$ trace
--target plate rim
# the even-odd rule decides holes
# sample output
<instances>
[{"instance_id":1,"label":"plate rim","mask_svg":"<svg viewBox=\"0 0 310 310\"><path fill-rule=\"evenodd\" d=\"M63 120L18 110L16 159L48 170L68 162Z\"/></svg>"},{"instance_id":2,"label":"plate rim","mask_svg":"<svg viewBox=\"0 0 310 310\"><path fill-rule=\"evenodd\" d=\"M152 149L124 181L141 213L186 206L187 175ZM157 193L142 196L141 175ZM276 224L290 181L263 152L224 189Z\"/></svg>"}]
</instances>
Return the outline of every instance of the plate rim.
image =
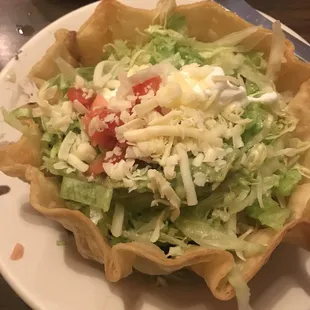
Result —
<instances>
[{"instance_id":1,"label":"plate rim","mask_svg":"<svg viewBox=\"0 0 310 310\"><path fill-rule=\"evenodd\" d=\"M45 310L45 306L40 304L41 302L32 298L31 294L28 293L24 285L18 281L12 276L10 271L1 263L1 257L0 260L0 273L7 283L12 289L30 308L38 310ZM96 1L71 11L57 19L43 28L17 50L22 52L30 46L34 44L47 34L49 30L54 28L56 24L60 23L68 18L72 18L72 14L73 15L77 14L82 11L91 12L92 8L94 10L100 1ZM0 83L6 80L6 76L15 66L19 65L13 56L0 72ZM46 50L49 48L48 46ZM54 37L54 31L53 34Z\"/></svg>"},{"instance_id":2,"label":"plate rim","mask_svg":"<svg viewBox=\"0 0 310 310\"><path fill-rule=\"evenodd\" d=\"M55 24L57 24L68 18L70 16L79 13L80 11L87 10L85 11L90 10L93 6L94 8L102 1L95 1L95 2L88 4L76 9L69 12L57 19L40 30L24 44L18 49L17 54L21 51L23 54L23 50L27 49L29 45L31 45L37 41L49 31L49 29L50 29L54 28ZM16 63L17 62L13 56L9 61L3 68L0 72L0 81L1 81L6 78L6 74L13 68ZM53 37L55 32L52 33ZM135 0L131 0L129 1L133 1ZM46 50L49 48L48 46Z\"/></svg>"}]
</instances>

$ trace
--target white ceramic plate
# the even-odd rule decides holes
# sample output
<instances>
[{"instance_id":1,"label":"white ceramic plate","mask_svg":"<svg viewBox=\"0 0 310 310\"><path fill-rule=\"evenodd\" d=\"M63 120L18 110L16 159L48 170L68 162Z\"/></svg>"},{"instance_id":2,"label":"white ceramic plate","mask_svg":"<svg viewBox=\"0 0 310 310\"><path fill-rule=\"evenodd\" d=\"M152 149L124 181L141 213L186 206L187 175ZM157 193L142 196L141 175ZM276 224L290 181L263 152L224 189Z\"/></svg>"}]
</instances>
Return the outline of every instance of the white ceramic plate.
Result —
<instances>
[{"instance_id":1,"label":"white ceramic plate","mask_svg":"<svg viewBox=\"0 0 310 310\"><path fill-rule=\"evenodd\" d=\"M73 244L63 247L56 245L57 240L63 239L64 229L55 223L39 215L28 203L29 186L21 181L0 174L0 184L9 185L12 191L8 194L0 197L0 271L13 288L32 308L40 310L164 310L183 309L192 310L237 310L235 301L219 302L213 298L204 284L194 278L189 283L160 288L150 284L145 277L134 275L116 284L110 284L105 281L102 267L84 259L78 254ZM310 255L305 251L286 245L281 245L273 255L271 259L250 284L252 295L252 304L256 310L310 310ZM12 108L12 94L16 87L5 81L5 76L13 71L17 74L17 82L21 82L33 64L42 57L45 51L53 42L53 33L60 28L77 29L87 19L97 4L91 4L67 15L53 23L39 33L23 47L18 61L12 60L0 75L0 91L3 105L8 108ZM14 262L9 259L11 251L18 241L25 246L25 253L23 259ZM122 0L129 5L146 8L155 6L156 0ZM0 122L1 130L5 132L7 140L17 140L19 133ZM191 1L183 0L182 4Z\"/></svg>"}]
</instances>

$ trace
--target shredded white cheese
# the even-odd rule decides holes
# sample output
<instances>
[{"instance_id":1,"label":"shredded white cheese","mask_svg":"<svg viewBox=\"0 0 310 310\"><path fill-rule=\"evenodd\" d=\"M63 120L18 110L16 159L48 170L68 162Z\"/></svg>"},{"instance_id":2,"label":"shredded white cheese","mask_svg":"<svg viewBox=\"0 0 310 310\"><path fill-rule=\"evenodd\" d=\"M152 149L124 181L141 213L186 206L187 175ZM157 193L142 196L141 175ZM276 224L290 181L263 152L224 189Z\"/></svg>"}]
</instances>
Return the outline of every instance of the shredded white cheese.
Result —
<instances>
[{"instance_id":1,"label":"shredded white cheese","mask_svg":"<svg viewBox=\"0 0 310 310\"><path fill-rule=\"evenodd\" d=\"M83 142L78 145L76 150L73 154L78 157L81 161L86 161L84 162L90 163L96 158L97 154L96 150L87 142Z\"/></svg>"},{"instance_id":2,"label":"shredded white cheese","mask_svg":"<svg viewBox=\"0 0 310 310\"><path fill-rule=\"evenodd\" d=\"M122 159L117 163L112 163L106 162L108 163L103 163L103 167L106 173L111 179L119 181L123 180L126 177L131 176L132 171L134 163L134 160L126 160L126 161Z\"/></svg>"},{"instance_id":3,"label":"shredded white cheese","mask_svg":"<svg viewBox=\"0 0 310 310\"><path fill-rule=\"evenodd\" d=\"M116 203L112 221L111 230L111 232L114 237L118 237L121 236L122 232L123 225L125 212L124 207L124 206L118 203Z\"/></svg>"},{"instance_id":4,"label":"shredded white cheese","mask_svg":"<svg viewBox=\"0 0 310 310\"><path fill-rule=\"evenodd\" d=\"M75 81L75 87L76 89L80 89L84 87L85 83L85 81L81 76L77 75L76 74Z\"/></svg>"},{"instance_id":5,"label":"shredded white cheese","mask_svg":"<svg viewBox=\"0 0 310 310\"><path fill-rule=\"evenodd\" d=\"M82 161L76 156L72 154L69 154L67 158L67 162L73 167L83 173L87 171L89 167L90 166L86 164Z\"/></svg>"},{"instance_id":6,"label":"shredded white cheese","mask_svg":"<svg viewBox=\"0 0 310 310\"><path fill-rule=\"evenodd\" d=\"M204 154L200 153L194 158L194 159L192 163L192 165L196 167L200 167L204 159Z\"/></svg>"},{"instance_id":7,"label":"shredded white cheese","mask_svg":"<svg viewBox=\"0 0 310 310\"><path fill-rule=\"evenodd\" d=\"M180 120L180 116L183 114L182 111L178 110L173 110L171 111L165 115L156 119L152 120L153 121L148 122L148 126L163 125L169 125L171 121L177 119L178 122Z\"/></svg>"},{"instance_id":8,"label":"shredded white cheese","mask_svg":"<svg viewBox=\"0 0 310 310\"><path fill-rule=\"evenodd\" d=\"M81 114L84 114L88 112L88 109L81 103L77 100L74 100L73 102L73 106L76 111Z\"/></svg>"},{"instance_id":9,"label":"shredded white cheese","mask_svg":"<svg viewBox=\"0 0 310 310\"><path fill-rule=\"evenodd\" d=\"M60 149L59 147L58 158L61 160L67 161L71 148L73 145L78 135L71 131L66 135L66 136L61 144Z\"/></svg>"},{"instance_id":10,"label":"shredded white cheese","mask_svg":"<svg viewBox=\"0 0 310 310\"><path fill-rule=\"evenodd\" d=\"M171 186L169 182L165 179L161 173L153 169L149 169L148 172L148 177L151 181L150 185L149 183L149 188L154 192L155 192L159 191L161 198L165 198L170 202L171 212L171 220L174 221L179 216L180 212L179 208L180 208L181 201L180 199Z\"/></svg>"},{"instance_id":11,"label":"shredded white cheese","mask_svg":"<svg viewBox=\"0 0 310 310\"><path fill-rule=\"evenodd\" d=\"M158 101L154 98L151 99L143 101L138 105L137 104L134 108L134 110L137 114L137 115L141 117L148 113L154 109L158 106Z\"/></svg>"},{"instance_id":12,"label":"shredded white cheese","mask_svg":"<svg viewBox=\"0 0 310 310\"><path fill-rule=\"evenodd\" d=\"M183 127L179 125L172 126L164 125L159 126L154 126L125 132L124 135L125 139L131 142L143 141L152 139L158 137L162 136L167 137L171 136L174 137L180 137L182 138L189 137L200 140L205 140L216 145L223 143L220 138L216 136L213 132L209 131L205 131L195 128L191 128Z\"/></svg>"},{"instance_id":13,"label":"shredded white cheese","mask_svg":"<svg viewBox=\"0 0 310 310\"><path fill-rule=\"evenodd\" d=\"M198 202L195 187L192 178L191 174L189 161L187 153L182 144L178 144L177 146L176 144L176 150L179 156L180 160L180 169L183 183L186 194L187 199L187 203L189 206L196 205Z\"/></svg>"},{"instance_id":14,"label":"shredded white cheese","mask_svg":"<svg viewBox=\"0 0 310 310\"><path fill-rule=\"evenodd\" d=\"M207 180L206 174L201 172L198 172L194 174L194 184L201 187L205 186L205 184Z\"/></svg>"}]
</instances>

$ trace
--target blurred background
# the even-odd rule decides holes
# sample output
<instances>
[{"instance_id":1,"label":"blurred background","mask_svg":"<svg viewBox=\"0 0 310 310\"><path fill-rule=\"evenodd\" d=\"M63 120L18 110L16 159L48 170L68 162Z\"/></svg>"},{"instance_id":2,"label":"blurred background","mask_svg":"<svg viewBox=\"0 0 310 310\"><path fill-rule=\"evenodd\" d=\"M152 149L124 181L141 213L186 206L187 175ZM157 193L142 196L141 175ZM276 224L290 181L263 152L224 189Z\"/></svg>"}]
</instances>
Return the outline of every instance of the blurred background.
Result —
<instances>
[{"instance_id":1,"label":"blurred background","mask_svg":"<svg viewBox=\"0 0 310 310\"><path fill-rule=\"evenodd\" d=\"M0 70L4 67L7 62L13 57L21 46L32 36L47 25L69 12L95 1L89 0L0 0ZM310 0L283 0L279 1L261 0L248 0L249 4L281 21L301 35L310 42L310 20L309 16L310 8Z\"/></svg>"},{"instance_id":2,"label":"blurred background","mask_svg":"<svg viewBox=\"0 0 310 310\"><path fill-rule=\"evenodd\" d=\"M0 0L0 71L4 66L15 54L22 45L32 36L44 27L55 20L69 12L94 1L90 0ZM283 0L279 1L265 0L247 0L252 6L280 20L310 42L310 13L310 0Z\"/></svg>"},{"instance_id":3,"label":"blurred background","mask_svg":"<svg viewBox=\"0 0 310 310\"><path fill-rule=\"evenodd\" d=\"M17 54L22 45L43 28L60 17L80 7L95 1L87 0L0 0L0 70L4 67L9 60ZM279 1L265 0L246 0L255 8L262 11L279 20L298 33L310 43L310 0L283 0ZM11 289L0 275L0 310L30 310Z\"/></svg>"},{"instance_id":4,"label":"blurred background","mask_svg":"<svg viewBox=\"0 0 310 310\"><path fill-rule=\"evenodd\" d=\"M21 46L40 30L55 20L71 11L95 1L87 0L0 0L0 70L4 67L7 62L15 55Z\"/></svg>"}]
</instances>

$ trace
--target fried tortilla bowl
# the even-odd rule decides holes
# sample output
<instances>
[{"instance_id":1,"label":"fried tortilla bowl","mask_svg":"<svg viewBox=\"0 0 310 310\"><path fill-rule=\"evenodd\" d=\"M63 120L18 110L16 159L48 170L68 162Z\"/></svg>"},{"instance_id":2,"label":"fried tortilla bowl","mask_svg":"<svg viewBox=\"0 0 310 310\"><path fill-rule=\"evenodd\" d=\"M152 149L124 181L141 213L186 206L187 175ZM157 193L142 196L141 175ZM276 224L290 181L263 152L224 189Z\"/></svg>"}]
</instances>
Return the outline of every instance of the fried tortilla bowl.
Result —
<instances>
[{"instance_id":1,"label":"fried tortilla bowl","mask_svg":"<svg viewBox=\"0 0 310 310\"><path fill-rule=\"evenodd\" d=\"M183 268L189 268L202 277L216 298L223 300L231 299L236 294L233 288L228 282L227 277L235 265L234 257L230 252L221 250L204 248L199 246L192 247L181 256L171 259L156 245L134 242L117 244L111 248L92 221L79 211L67 209L64 202L60 197L59 186L52 177L47 177L39 170L41 157L40 134L34 124L28 123L33 129L31 135L24 135L19 142L0 147L0 168L5 174L25 180L30 183L30 201L34 208L44 215L60 223L74 234L78 249L83 257L94 260L104 265L106 279L114 283L130 275L135 269L147 274L154 275L168 274ZM30 77L37 85L59 73L53 60L59 56L69 63L76 67L79 63L83 66L94 66L102 59L102 46L116 39L121 39L140 43L144 38L136 29L142 30L148 27L155 18L162 18L155 9L151 10L136 9L123 5L115 0L102 0L93 14L77 32L61 29L55 34L56 42L49 49L44 57L33 68L30 73ZM293 212L291 219L278 233L270 228L259 229L248 235L247 240L267 245L266 251L260 255L237 263L247 283L266 262L280 242L285 241L296 244L310 250L310 204L310 184L304 179L291 196L289 202L289 207ZM295 57L293 44L286 40L285 47L285 58L276 82L278 91L291 91L295 96L288 107L299 120L295 136L303 140L310 140L310 89L310 65L301 62ZM177 12L185 16L189 29L189 36L204 42L211 42L228 34L250 27L251 25L212 1L204 1L197 3L171 8L171 11ZM272 40L271 30L259 29L256 33L245 39L242 44L263 52L268 57L271 48ZM303 165L310 169L310 154L303 157Z\"/></svg>"}]
</instances>

